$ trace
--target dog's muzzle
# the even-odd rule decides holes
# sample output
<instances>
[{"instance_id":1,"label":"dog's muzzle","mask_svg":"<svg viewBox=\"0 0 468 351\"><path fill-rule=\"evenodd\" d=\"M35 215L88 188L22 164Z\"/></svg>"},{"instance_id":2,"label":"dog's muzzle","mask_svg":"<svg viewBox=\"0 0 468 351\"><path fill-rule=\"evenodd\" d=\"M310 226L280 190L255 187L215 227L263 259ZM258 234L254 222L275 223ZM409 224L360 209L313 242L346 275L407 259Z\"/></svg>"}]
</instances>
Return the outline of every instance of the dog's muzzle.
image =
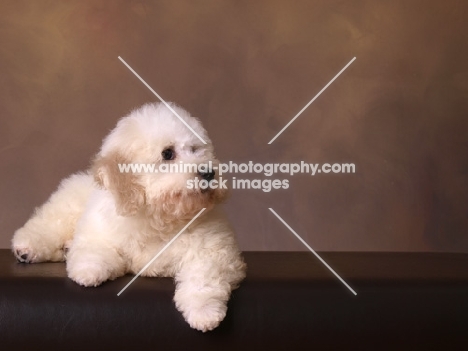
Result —
<instances>
[{"instance_id":1,"label":"dog's muzzle","mask_svg":"<svg viewBox=\"0 0 468 351\"><path fill-rule=\"evenodd\" d=\"M198 174L200 177L201 178L208 181L209 182L214 179L215 175L215 171L210 171L212 172L198 172Z\"/></svg>"}]
</instances>

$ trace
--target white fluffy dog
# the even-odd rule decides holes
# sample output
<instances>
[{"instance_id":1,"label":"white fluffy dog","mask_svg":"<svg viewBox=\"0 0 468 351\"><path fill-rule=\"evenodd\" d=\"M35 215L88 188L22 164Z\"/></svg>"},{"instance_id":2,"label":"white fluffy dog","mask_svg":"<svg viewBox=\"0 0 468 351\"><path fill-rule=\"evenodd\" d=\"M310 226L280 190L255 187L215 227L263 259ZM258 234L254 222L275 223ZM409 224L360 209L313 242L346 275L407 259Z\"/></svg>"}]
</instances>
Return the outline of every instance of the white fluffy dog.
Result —
<instances>
[{"instance_id":1,"label":"white fluffy dog","mask_svg":"<svg viewBox=\"0 0 468 351\"><path fill-rule=\"evenodd\" d=\"M63 180L58 189L43 206L37 209L31 219L15 233L12 242L13 251L20 262L66 261L68 276L82 286L97 286L106 281L131 273L136 274L203 208L207 209L141 275L155 277L174 277L176 284L174 300L177 307L191 327L203 331L213 330L225 317L230 293L245 276L245 264L236 243L233 232L217 205L227 196L224 189L187 189L187 180L197 177L210 181L219 177L214 172L176 173L120 173L118 164L142 163L158 165L177 162L196 164L211 162L217 164L212 145L201 123L175 104L170 106L208 143L203 144L164 104L155 103L145 105L120 120L115 128L104 140L101 148L88 172L75 174Z\"/></svg>"}]
</instances>

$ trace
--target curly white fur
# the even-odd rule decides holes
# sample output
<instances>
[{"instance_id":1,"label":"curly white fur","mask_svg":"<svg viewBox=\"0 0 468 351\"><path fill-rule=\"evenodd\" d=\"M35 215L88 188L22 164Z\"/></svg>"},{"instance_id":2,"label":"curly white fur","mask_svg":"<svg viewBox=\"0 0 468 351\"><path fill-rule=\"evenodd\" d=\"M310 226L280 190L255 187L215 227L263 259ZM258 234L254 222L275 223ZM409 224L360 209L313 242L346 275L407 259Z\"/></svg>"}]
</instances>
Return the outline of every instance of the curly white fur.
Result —
<instances>
[{"instance_id":1,"label":"curly white fur","mask_svg":"<svg viewBox=\"0 0 468 351\"><path fill-rule=\"evenodd\" d=\"M175 104L171 106L208 144L203 144L165 105L156 103L145 105L120 120L115 128L105 139L101 149L88 172L75 174L62 181L58 189L43 206L37 209L31 219L15 233L12 242L12 250L20 262L66 261L67 272L71 279L83 286L95 286L126 274L139 272L180 229L184 227L203 207L208 208L168 249L143 272L144 276L174 277L176 284L174 300L177 307L191 327L203 331L212 330L222 321L226 313L226 306L231 292L245 276L245 264L236 243L233 232L217 204L226 198L226 192L221 189L206 191L187 189L186 180L195 178L198 174L174 173L129 174L119 172L118 163L148 163L179 162L194 163L217 162L212 145L200 122ZM176 157L173 161L164 161L161 152L168 147L174 150Z\"/></svg>"}]
</instances>

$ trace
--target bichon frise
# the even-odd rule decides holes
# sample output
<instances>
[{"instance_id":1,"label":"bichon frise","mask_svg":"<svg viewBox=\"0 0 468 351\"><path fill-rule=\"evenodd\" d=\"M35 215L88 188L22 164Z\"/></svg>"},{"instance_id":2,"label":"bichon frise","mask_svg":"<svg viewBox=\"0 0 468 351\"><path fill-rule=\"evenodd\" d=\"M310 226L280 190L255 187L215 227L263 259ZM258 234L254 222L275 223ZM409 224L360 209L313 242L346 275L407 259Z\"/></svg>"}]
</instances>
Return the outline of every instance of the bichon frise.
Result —
<instances>
[{"instance_id":1,"label":"bichon frise","mask_svg":"<svg viewBox=\"0 0 468 351\"><path fill-rule=\"evenodd\" d=\"M185 122L205 140L206 145L162 103L144 105L120 120L115 128L104 140L101 148L88 172L75 174L63 180L58 189L43 206L37 209L31 219L15 233L12 242L13 252L20 262L66 261L67 276L82 286L97 286L106 281L131 273L136 274L190 221L204 208L206 209L141 275L155 277L174 277L176 284L174 300L177 307L191 327L203 331L213 330L225 317L230 293L245 276L246 268L231 228L217 205L226 198L226 189L189 189L186 181L197 178L212 182L220 179L215 171L185 173L163 172L141 173L121 172L118 164L154 164L156 168L164 164L184 163L200 165L209 163L218 164L210 140L200 122L177 105L170 105Z\"/></svg>"}]
</instances>

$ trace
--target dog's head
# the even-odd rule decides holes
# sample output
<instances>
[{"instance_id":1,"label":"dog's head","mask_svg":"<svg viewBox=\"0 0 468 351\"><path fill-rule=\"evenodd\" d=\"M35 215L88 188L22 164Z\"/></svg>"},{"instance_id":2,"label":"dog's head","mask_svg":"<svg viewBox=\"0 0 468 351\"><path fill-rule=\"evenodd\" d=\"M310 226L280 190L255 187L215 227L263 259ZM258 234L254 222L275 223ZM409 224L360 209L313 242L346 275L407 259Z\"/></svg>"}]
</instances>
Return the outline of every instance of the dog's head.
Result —
<instances>
[{"instance_id":1,"label":"dog's head","mask_svg":"<svg viewBox=\"0 0 468 351\"><path fill-rule=\"evenodd\" d=\"M117 213L123 216L132 216L141 215L148 216L160 227L173 221L190 219L203 208L209 209L226 198L226 190L212 187L204 188L194 186L198 182L204 180L203 185L213 185L219 181L218 173L214 170L204 169L197 165L209 165L210 160L215 167L219 162L215 158L212 144L199 120L190 116L188 112L173 104L169 106L207 143L205 144L171 111L163 103L145 104L120 120L115 128L104 140L101 150L93 161L92 170L96 183L113 194Z\"/></svg>"}]
</instances>

